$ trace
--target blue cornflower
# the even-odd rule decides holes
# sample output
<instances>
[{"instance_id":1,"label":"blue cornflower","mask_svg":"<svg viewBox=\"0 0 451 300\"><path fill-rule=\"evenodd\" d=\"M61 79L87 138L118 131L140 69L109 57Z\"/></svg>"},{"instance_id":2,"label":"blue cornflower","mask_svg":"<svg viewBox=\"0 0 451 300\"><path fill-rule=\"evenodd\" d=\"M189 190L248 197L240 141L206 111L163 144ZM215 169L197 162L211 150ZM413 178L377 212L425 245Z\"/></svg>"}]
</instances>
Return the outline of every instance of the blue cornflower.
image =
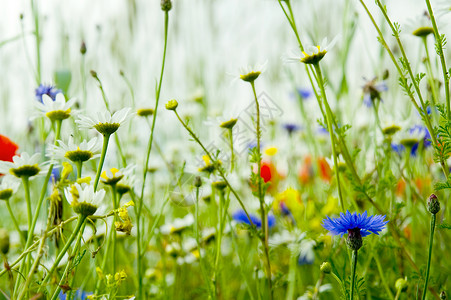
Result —
<instances>
[{"instance_id":1,"label":"blue cornflower","mask_svg":"<svg viewBox=\"0 0 451 300\"><path fill-rule=\"evenodd\" d=\"M92 295L92 293L88 293L84 291L78 290L77 290L75 294L75 298L72 299L81 300L86 300L89 295ZM59 295L59 299L62 300L66 300L66 294L61 291L60 291Z\"/></svg>"},{"instance_id":2,"label":"blue cornflower","mask_svg":"<svg viewBox=\"0 0 451 300\"><path fill-rule=\"evenodd\" d=\"M379 215L371 216L367 217L367 210L362 215L355 212L351 214L348 210L346 214L340 213L340 217L332 219L328 216L323 221L322 226L333 234L342 236L346 233L348 233L352 230L358 230L362 237L366 236L373 233L378 235L380 231L384 228L388 221L384 221L385 216Z\"/></svg>"},{"instance_id":3,"label":"blue cornflower","mask_svg":"<svg viewBox=\"0 0 451 300\"><path fill-rule=\"evenodd\" d=\"M49 96L52 100L55 100L57 94L62 92L61 90L56 88L55 86L51 85L40 84L35 90L36 100L42 103L43 103L42 96L45 94Z\"/></svg>"},{"instance_id":4,"label":"blue cornflower","mask_svg":"<svg viewBox=\"0 0 451 300\"><path fill-rule=\"evenodd\" d=\"M297 88L297 91L300 97L305 100L311 97L312 95L313 94L311 89L307 88Z\"/></svg>"},{"instance_id":5,"label":"blue cornflower","mask_svg":"<svg viewBox=\"0 0 451 300\"><path fill-rule=\"evenodd\" d=\"M236 211L232 216L233 219L239 223L244 223L250 225L251 225L247 216L243 209L239 209L241 210ZM251 219L253 224L258 228L261 228L261 219L256 216L252 214L249 214L250 219ZM272 215L268 215L268 227L270 228L274 227L276 221L274 216Z\"/></svg>"},{"instance_id":6,"label":"blue cornflower","mask_svg":"<svg viewBox=\"0 0 451 300\"><path fill-rule=\"evenodd\" d=\"M301 126L298 125L293 123L285 123L284 125L283 123L283 128L286 130L289 135L290 135L295 132L301 129Z\"/></svg>"}]
</instances>

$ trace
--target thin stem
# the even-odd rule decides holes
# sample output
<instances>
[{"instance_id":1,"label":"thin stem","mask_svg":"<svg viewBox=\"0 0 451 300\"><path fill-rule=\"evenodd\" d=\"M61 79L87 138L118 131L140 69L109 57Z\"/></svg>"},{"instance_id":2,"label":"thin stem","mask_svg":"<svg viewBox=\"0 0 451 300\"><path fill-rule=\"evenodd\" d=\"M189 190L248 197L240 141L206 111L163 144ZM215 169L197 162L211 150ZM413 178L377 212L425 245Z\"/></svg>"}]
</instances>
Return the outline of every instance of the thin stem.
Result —
<instances>
[{"instance_id":1,"label":"thin stem","mask_svg":"<svg viewBox=\"0 0 451 300\"><path fill-rule=\"evenodd\" d=\"M146 154L145 165L143 169L143 183L141 191L140 202L142 204L144 197L144 191L146 182L147 172L153 142L154 132L156 121L160 97L165 65L167 48L168 34L169 15L169 11L165 11L164 28L164 43L162 63L160 74L160 79L158 83L158 87L156 91L156 99L153 117L152 122L151 131ZM137 232L138 238L137 237L138 258L137 256L138 264L138 275L139 281L138 294L141 298L143 294L143 284L142 280L143 276L143 266L141 253L140 248L141 250L140 231L141 231L140 220L142 206L140 203L139 207L140 208L137 212Z\"/></svg>"},{"instance_id":2,"label":"thin stem","mask_svg":"<svg viewBox=\"0 0 451 300\"><path fill-rule=\"evenodd\" d=\"M257 185L258 191L257 191L260 204L260 212L262 221L261 224L264 235L262 239L262 243L264 248L266 262L265 263L266 274L268 282L269 288L270 299L272 299L273 295L271 275L271 267L269 255L268 236L269 238L268 221L267 214L264 201L264 193L262 189L262 182L263 178L261 176L261 162L262 158L260 145L261 143L260 115L260 107L255 89L255 85L254 80L250 82L252 89L253 93L256 107L256 114L257 118L256 123L257 150L258 151L257 168Z\"/></svg>"},{"instance_id":3,"label":"thin stem","mask_svg":"<svg viewBox=\"0 0 451 300\"><path fill-rule=\"evenodd\" d=\"M321 69L319 63L313 64L317 74L317 79L326 110L326 119L329 133L331 140L332 151L334 162L334 168L335 174L337 181L338 191L341 209L344 211L344 203L342 193L340 178L338 165L337 154L334 135L335 136L332 125L333 121L333 115L330 107L327 100Z\"/></svg>"},{"instance_id":4,"label":"thin stem","mask_svg":"<svg viewBox=\"0 0 451 300\"><path fill-rule=\"evenodd\" d=\"M22 244L25 245L26 242L24 236L21 231L18 223L16 218L15 217L13 213L10 205L9 200L4 201L6 202L7 208L11 217L11 218L18 233Z\"/></svg>"},{"instance_id":5,"label":"thin stem","mask_svg":"<svg viewBox=\"0 0 451 300\"><path fill-rule=\"evenodd\" d=\"M79 160L81 161L77 161L76 163L77 171L77 179L80 179L82 175L82 169L83 161Z\"/></svg>"},{"instance_id":6,"label":"thin stem","mask_svg":"<svg viewBox=\"0 0 451 300\"><path fill-rule=\"evenodd\" d=\"M351 279L350 296L350 300L353 300L354 294L355 279L357 263L358 254L358 250L353 250L352 253L352 260Z\"/></svg>"},{"instance_id":7,"label":"thin stem","mask_svg":"<svg viewBox=\"0 0 451 300\"><path fill-rule=\"evenodd\" d=\"M101 155L99 163L97 170L96 176L94 184L94 191L96 191L100 178L102 171L103 166L105 159L109 141L111 135L104 135L103 144Z\"/></svg>"},{"instance_id":8,"label":"thin stem","mask_svg":"<svg viewBox=\"0 0 451 300\"><path fill-rule=\"evenodd\" d=\"M443 51L442 38L438 30L438 29L433 11L429 0L425 0L426 4L427 4L429 16L431 20L433 26L435 38L437 42L436 43L437 51L440 59L442 70L444 81L444 85L446 101L446 107L448 119L451 119L450 97L449 84L449 80L450 80Z\"/></svg>"},{"instance_id":9,"label":"thin stem","mask_svg":"<svg viewBox=\"0 0 451 300\"><path fill-rule=\"evenodd\" d=\"M231 127L228 131L229 137L230 148L231 154L231 163L230 172L233 172L234 166L234 159L235 161L234 154L233 137L233 130Z\"/></svg>"},{"instance_id":10,"label":"thin stem","mask_svg":"<svg viewBox=\"0 0 451 300\"><path fill-rule=\"evenodd\" d=\"M41 51L40 46L41 38L40 40L39 19L39 15L37 7L37 5L34 0L31 0L31 6L34 19L35 30L34 35L35 33L36 54L36 81L38 85L41 83Z\"/></svg>"},{"instance_id":11,"label":"thin stem","mask_svg":"<svg viewBox=\"0 0 451 300\"><path fill-rule=\"evenodd\" d=\"M62 259L66 253L72 243L78 234L87 216L79 215L77 223L74 230L56 259L48 273L45 278L44 278L38 291L40 291L46 284L49 280L53 273L56 269L59 263Z\"/></svg>"},{"instance_id":12,"label":"thin stem","mask_svg":"<svg viewBox=\"0 0 451 300\"><path fill-rule=\"evenodd\" d=\"M31 231L32 219L31 203L30 196L29 182L29 178L28 176L24 176L22 177L23 187L24 185L25 198L27 206L27 213L28 231Z\"/></svg>"},{"instance_id":13,"label":"thin stem","mask_svg":"<svg viewBox=\"0 0 451 300\"><path fill-rule=\"evenodd\" d=\"M432 96L432 103L431 112L435 117L436 115L436 105L439 100L437 94L437 85L434 78L433 73L430 57L427 42L427 36L423 37L422 36L422 40L424 45L426 56L426 67L429 74L428 75L428 79L431 90Z\"/></svg>"},{"instance_id":14,"label":"thin stem","mask_svg":"<svg viewBox=\"0 0 451 300\"><path fill-rule=\"evenodd\" d=\"M424 286L423 290L423 294L422 299L425 300L426 298L427 291L428 287L428 283L430 270L431 259L432 253L433 240L435 228L436 218L436 214L432 214L431 219L430 235L429 240L429 245L428 258L426 274Z\"/></svg>"},{"instance_id":15,"label":"thin stem","mask_svg":"<svg viewBox=\"0 0 451 300\"><path fill-rule=\"evenodd\" d=\"M225 200L224 197L224 190L222 189L223 190L219 190L219 199L218 220L218 230L217 234L218 236L216 246L216 254L214 268L214 273L213 278L215 285L216 293L218 296L219 288L219 281L217 273L219 268L219 262L221 254L221 247L224 224L222 216L223 215L224 205Z\"/></svg>"},{"instance_id":16,"label":"thin stem","mask_svg":"<svg viewBox=\"0 0 451 300\"><path fill-rule=\"evenodd\" d=\"M181 118L175 109L174 112L182 125L188 132L191 136L199 145L207 155L212 163L216 166L218 166L218 162L214 159L213 155L209 152L203 144L195 134L186 124ZM241 207L245 213L251 225L254 225L241 199L237 193L230 184L226 177L222 168L221 167L217 167L216 169L222 179L227 185L230 190L233 194L239 203Z\"/></svg>"}]
</instances>

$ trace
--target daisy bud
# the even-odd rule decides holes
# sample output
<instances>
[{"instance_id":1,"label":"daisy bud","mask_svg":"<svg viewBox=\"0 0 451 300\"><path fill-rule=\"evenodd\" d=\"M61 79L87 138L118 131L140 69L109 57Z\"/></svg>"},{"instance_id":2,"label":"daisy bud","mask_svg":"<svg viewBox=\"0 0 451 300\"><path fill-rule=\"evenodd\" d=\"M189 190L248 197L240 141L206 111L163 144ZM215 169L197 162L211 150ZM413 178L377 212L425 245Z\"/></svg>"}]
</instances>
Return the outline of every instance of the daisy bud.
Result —
<instances>
[{"instance_id":1,"label":"daisy bud","mask_svg":"<svg viewBox=\"0 0 451 300\"><path fill-rule=\"evenodd\" d=\"M87 50L86 45L84 41L82 41L80 48L80 53L83 55L85 55Z\"/></svg>"},{"instance_id":2,"label":"daisy bud","mask_svg":"<svg viewBox=\"0 0 451 300\"><path fill-rule=\"evenodd\" d=\"M194 186L198 188L202 186L202 181L200 176L196 176L194 180Z\"/></svg>"},{"instance_id":3,"label":"daisy bud","mask_svg":"<svg viewBox=\"0 0 451 300\"><path fill-rule=\"evenodd\" d=\"M447 299L447 295L446 295L445 291L442 291L440 294L440 299L442 300L446 300Z\"/></svg>"},{"instance_id":4,"label":"daisy bud","mask_svg":"<svg viewBox=\"0 0 451 300\"><path fill-rule=\"evenodd\" d=\"M174 99L169 101L168 101L165 106L167 110L176 110L176 109L178 106L178 102Z\"/></svg>"},{"instance_id":5,"label":"daisy bud","mask_svg":"<svg viewBox=\"0 0 451 300\"><path fill-rule=\"evenodd\" d=\"M395 287L397 290L401 290L402 291L406 289L407 287L407 280L403 278L398 278L400 279L397 279L395 283Z\"/></svg>"},{"instance_id":6,"label":"daisy bud","mask_svg":"<svg viewBox=\"0 0 451 300\"><path fill-rule=\"evenodd\" d=\"M220 125L221 128L232 129L234 127L238 120L233 118L228 121L222 122Z\"/></svg>"},{"instance_id":7,"label":"daisy bud","mask_svg":"<svg viewBox=\"0 0 451 300\"><path fill-rule=\"evenodd\" d=\"M216 181L212 183L212 186L220 191L223 191L227 186L226 182L222 181Z\"/></svg>"},{"instance_id":8,"label":"daisy bud","mask_svg":"<svg viewBox=\"0 0 451 300\"><path fill-rule=\"evenodd\" d=\"M5 255L8 253L10 245L9 236L8 230L1 228L0 231L0 252L4 254Z\"/></svg>"},{"instance_id":9,"label":"daisy bud","mask_svg":"<svg viewBox=\"0 0 451 300\"><path fill-rule=\"evenodd\" d=\"M430 213L435 215L436 214L440 211L440 204L436 195L435 194L431 194L428 199L427 202L427 208Z\"/></svg>"},{"instance_id":10,"label":"daisy bud","mask_svg":"<svg viewBox=\"0 0 451 300\"><path fill-rule=\"evenodd\" d=\"M330 274L332 269L331 264L328 262L323 262L320 267L320 271L326 274Z\"/></svg>"}]
</instances>

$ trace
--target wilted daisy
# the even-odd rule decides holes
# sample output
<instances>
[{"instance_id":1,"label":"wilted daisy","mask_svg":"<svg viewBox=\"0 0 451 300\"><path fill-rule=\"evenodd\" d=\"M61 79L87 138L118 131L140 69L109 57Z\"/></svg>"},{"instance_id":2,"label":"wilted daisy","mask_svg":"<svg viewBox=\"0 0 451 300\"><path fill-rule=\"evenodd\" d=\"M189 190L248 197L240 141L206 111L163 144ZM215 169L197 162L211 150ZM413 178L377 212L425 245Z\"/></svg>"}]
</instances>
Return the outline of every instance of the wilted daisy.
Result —
<instances>
[{"instance_id":1,"label":"wilted daisy","mask_svg":"<svg viewBox=\"0 0 451 300\"><path fill-rule=\"evenodd\" d=\"M31 177L37 175L41 170L38 163L39 161L40 155L38 152L30 157L28 153L24 152L21 154L13 157L13 162L0 161L0 173L4 174L9 173L19 178L26 177Z\"/></svg>"},{"instance_id":2,"label":"wilted daisy","mask_svg":"<svg viewBox=\"0 0 451 300\"><path fill-rule=\"evenodd\" d=\"M334 235L340 235L342 236L348 232L348 237L347 242L349 247L353 250L358 250L362 245L362 237L368 236L372 233L377 234L384 229L388 221L384 221L385 216L380 215L368 216L366 211L362 214L355 212L351 214L348 210L346 214L340 213L340 218L331 218L328 216L323 221L322 226Z\"/></svg>"},{"instance_id":3,"label":"wilted daisy","mask_svg":"<svg viewBox=\"0 0 451 300\"><path fill-rule=\"evenodd\" d=\"M14 180L10 175L5 175L7 176L4 176L0 185L0 200L7 200L16 192L17 192L19 185L20 185L18 181Z\"/></svg>"},{"instance_id":4,"label":"wilted daisy","mask_svg":"<svg viewBox=\"0 0 451 300\"><path fill-rule=\"evenodd\" d=\"M75 212L84 216L89 216L94 214L97 210L105 195L105 190L94 191L94 187L92 185L75 183L71 186L65 189L65 196Z\"/></svg>"},{"instance_id":5,"label":"wilted daisy","mask_svg":"<svg viewBox=\"0 0 451 300\"><path fill-rule=\"evenodd\" d=\"M50 153L49 156L54 158L67 159L73 162L84 162L94 158L99 157L100 146L98 145L96 137L88 141L84 140L80 144L74 143L73 136L70 136L67 145L63 141L59 140L59 146L52 146L49 150Z\"/></svg>"},{"instance_id":6,"label":"wilted daisy","mask_svg":"<svg viewBox=\"0 0 451 300\"><path fill-rule=\"evenodd\" d=\"M253 82L258 78L260 74L264 72L266 68L267 62L266 62L262 64L258 64L254 66L248 66L240 69L240 74L239 78L244 81L249 82Z\"/></svg>"},{"instance_id":7,"label":"wilted daisy","mask_svg":"<svg viewBox=\"0 0 451 300\"><path fill-rule=\"evenodd\" d=\"M121 125L125 124L133 115L131 112L131 108L123 108L112 115L107 111L97 114L97 120L83 115L79 115L80 119L75 122L79 124L79 129L90 129L94 128L100 133L105 136L110 135L117 131Z\"/></svg>"},{"instance_id":8,"label":"wilted daisy","mask_svg":"<svg viewBox=\"0 0 451 300\"><path fill-rule=\"evenodd\" d=\"M67 101L62 93L58 93L55 97L55 101L50 96L46 95L47 94L42 95L42 102L37 102L36 105L39 110L48 118L53 121L62 120L66 119L70 117L71 109L72 105L75 103L75 99L71 99Z\"/></svg>"}]
</instances>

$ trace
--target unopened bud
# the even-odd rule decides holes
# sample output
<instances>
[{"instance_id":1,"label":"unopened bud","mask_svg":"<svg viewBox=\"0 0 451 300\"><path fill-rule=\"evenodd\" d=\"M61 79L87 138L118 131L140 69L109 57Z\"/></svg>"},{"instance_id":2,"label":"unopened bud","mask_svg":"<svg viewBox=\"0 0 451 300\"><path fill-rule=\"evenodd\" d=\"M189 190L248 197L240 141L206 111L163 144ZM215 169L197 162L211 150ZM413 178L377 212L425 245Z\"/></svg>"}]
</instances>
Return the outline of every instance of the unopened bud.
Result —
<instances>
[{"instance_id":1,"label":"unopened bud","mask_svg":"<svg viewBox=\"0 0 451 300\"><path fill-rule=\"evenodd\" d=\"M330 274L332 269L332 267L330 263L328 262L323 262L320 267L320 271L326 274Z\"/></svg>"},{"instance_id":2,"label":"unopened bud","mask_svg":"<svg viewBox=\"0 0 451 300\"><path fill-rule=\"evenodd\" d=\"M176 109L178 106L178 102L175 100L171 100L167 102L165 106L167 110L176 110Z\"/></svg>"},{"instance_id":3,"label":"unopened bud","mask_svg":"<svg viewBox=\"0 0 451 300\"><path fill-rule=\"evenodd\" d=\"M395 287L397 290L401 290L402 291L406 289L407 287L407 280L404 278L400 278L398 279L397 279L395 283Z\"/></svg>"},{"instance_id":4,"label":"unopened bud","mask_svg":"<svg viewBox=\"0 0 451 300\"><path fill-rule=\"evenodd\" d=\"M97 78L97 74L96 71L92 70L91 69L90 73L92 77Z\"/></svg>"},{"instance_id":5,"label":"unopened bud","mask_svg":"<svg viewBox=\"0 0 451 300\"><path fill-rule=\"evenodd\" d=\"M200 176L196 176L194 180L194 186L198 188L202 186L202 181Z\"/></svg>"},{"instance_id":6,"label":"unopened bud","mask_svg":"<svg viewBox=\"0 0 451 300\"><path fill-rule=\"evenodd\" d=\"M446 295L445 291L442 291L440 294L440 299L442 300L446 300L447 299L447 295Z\"/></svg>"},{"instance_id":7,"label":"unopened bud","mask_svg":"<svg viewBox=\"0 0 451 300\"><path fill-rule=\"evenodd\" d=\"M430 213L435 215L436 214L440 211L440 204L436 195L435 194L431 194L428 199L427 202L427 208Z\"/></svg>"},{"instance_id":8,"label":"unopened bud","mask_svg":"<svg viewBox=\"0 0 451 300\"><path fill-rule=\"evenodd\" d=\"M172 3L171 0L161 0L161 9L164 11L170 11L172 7Z\"/></svg>"},{"instance_id":9,"label":"unopened bud","mask_svg":"<svg viewBox=\"0 0 451 300\"><path fill-rule=\"evenodd\" d=\"M0 252L4 254L5 255L8 253L10 245L9 236L8 230L4 229L5 228L0 228Z\"/></svg>"},{"instance_id":10,"label":"unopened bud","mask_svg":"<svg viewBox=\"0 0 451 300\"><path fill-rule=\"evenodd\" d=\"M83 55L85 55L87 51L86 45L84 41L82 41L80 48L80 53Z\"/></svg>"}]
</instances>

